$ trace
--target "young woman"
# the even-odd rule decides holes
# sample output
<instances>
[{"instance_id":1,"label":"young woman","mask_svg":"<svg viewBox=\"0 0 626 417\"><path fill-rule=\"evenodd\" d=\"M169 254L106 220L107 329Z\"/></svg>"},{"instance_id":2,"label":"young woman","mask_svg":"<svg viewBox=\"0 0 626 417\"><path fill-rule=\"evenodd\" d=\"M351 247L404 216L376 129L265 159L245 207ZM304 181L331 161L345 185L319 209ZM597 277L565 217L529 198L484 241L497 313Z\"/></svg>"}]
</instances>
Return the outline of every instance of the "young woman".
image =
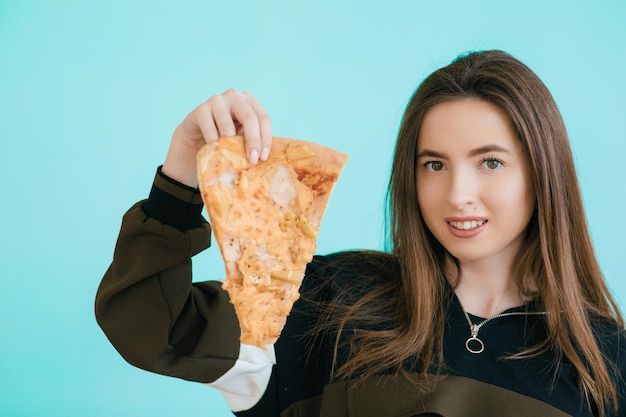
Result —
<instances>
[{"instance_id":1,"label":"young woman","mask_svg":"<svg viewBox=\"0 0 626 417\"><path fill-rule=\"evenodd\" d=\"M264 350L240 344L237 319L219 282L191 283L191 257L210 245L210 228L200 215L202 204L197 189L195 154L202 145L224 135L244 134L250 161L265 160L271 147L271 122L254 96L232 90L216 96L194 110L175 131L164 165L158 171L149 198L131 208L124 218L113 261L100 286L96 302L97 320L115 347L132 364L154 372L206 383L221 390L236 416L626 416L626 341L623 318L605 283L592 249L565 127L548 89L528 67L504 52L488 51L468 54L430 75L418 88L407 107L398 136L389 188L390 253L355 251L315 257L307 270L301 294L277 343Z\"/></svg>"}]
</instances>

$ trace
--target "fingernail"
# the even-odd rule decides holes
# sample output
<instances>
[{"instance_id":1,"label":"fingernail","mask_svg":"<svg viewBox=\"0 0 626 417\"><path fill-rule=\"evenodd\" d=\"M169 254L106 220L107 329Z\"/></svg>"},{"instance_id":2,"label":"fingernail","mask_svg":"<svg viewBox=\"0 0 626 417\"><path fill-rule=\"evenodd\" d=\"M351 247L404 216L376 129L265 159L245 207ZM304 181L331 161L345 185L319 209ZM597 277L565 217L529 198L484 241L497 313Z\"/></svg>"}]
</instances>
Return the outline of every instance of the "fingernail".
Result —
<instances>
[{"instance_id":1,"label":"fingernail","mask_svg":"<svg viewBox=\"0 0 626 417\"><path fill-rule=\"evenodd\" d=\"M253 149L250 153L249 157L249 161L253 164L255 164L258 162L259 154L258 156L258 151L255 149Z\"/></svg>"},{"instance_id":2,"label":"fingernail","mask_svg":"<svg viewBox=\"0 0 626 417\"><path fill-rule=\"evenodd\" d=\"M269 148L267 147L263 147L260 158L263 161L267 160L267 159L269 156Z\"/></svg>"}]
</instances>

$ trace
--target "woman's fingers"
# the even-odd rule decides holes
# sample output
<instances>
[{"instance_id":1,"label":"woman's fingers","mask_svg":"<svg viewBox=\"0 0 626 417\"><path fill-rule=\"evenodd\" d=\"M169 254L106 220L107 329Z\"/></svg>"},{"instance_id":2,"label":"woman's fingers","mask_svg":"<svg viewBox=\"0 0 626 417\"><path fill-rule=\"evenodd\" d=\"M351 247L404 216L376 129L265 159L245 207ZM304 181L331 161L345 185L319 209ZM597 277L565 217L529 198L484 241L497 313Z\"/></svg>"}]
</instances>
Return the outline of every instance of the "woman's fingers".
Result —
<instances>
[{"instance_id":1,"label":"woman's fingers","mask_svg":"<svg viewBox=\"0 0 626 417\"><path fill-rule=\"evenodd\" d=\"M250 162L255 163L268 158L271 145L271 120L268 115L253 94L247 92L243 93L233 89L229 89L222 94L211 97L199 110L197 117L197 122L206 142L211 142L222 136L244 135L246 153Z\"/></svg>"},{"instance_id":2,"label":"woman's fingers","mask_svg":"<svg viewBox=\"0 0 626 417\"><path fill-rule=\"evenodd\" d=\"M218 139L220 135L218 128L215 123L213 115L212 105L210 100L197 107L193 113L191 114L193 122L201 132L202 136L202 142L209 143Z\"/></svg>"},{"instance_id":3,"label":"woman's fingers","mask_svg":"<svg viewBox=\"0 0 626 417\"><path fill-rule=\"evenodd\" d=\"M245 105L243 97L240 93L235 90L231 89L220 95L213 96L209 101L212 107L212 116L219 132L219 136L232 136L236 135L236 131L234 109Z\"/></svg>"},{"instance_id":4,"label":"woman's fingers","mask_svg":"<svg viewBox=\"0 0 626 417\"><path fill-rule=\"evenodd\" d=\"M248 160L252 163L267 159L270 151L272 138L271 127L271 121L264 109L251 93L242 93L234 89L230 89L221 94L215 95L194 109L175 130L166 159L163 165L162 172L178 181L193 187L197 186L196 157L197 152L206 143L210 143L222 136L244 135L245 141L245 147Z\"/></svg>"},{"instance_id":5,"label":"woman's fingers","mask_svg":"<svg viewBox=\"0 0 626 417\"><path fill-rule=\"evenodd\" d=\"M198 149L205 143L210 143L222 136L244 135L245 140L245 147L247 156L250 162L255 163L268 158L271 145L272 134L271 129L271 121L265 110L251 93L242 93L234 89L229 89L223 93L212 97L204 103L198 106L186 119L183 123L184 139Z\"/></svg>"},{"instance_id":6,"label":"woman's fingers","mask_svg":"<svg viewBox=\"0 0 626 417\"><path fill-rule=\"evenodd\" d=\"M271 120L265 110L251 93L243 93L243 94L247 102L256 114L258 123L258 146L259 158L264 161L268 158L271 147L272 137L272 131ZM257 144L252 142L252 139L256 141L256 137L250 139L250 143L248 145L248 136L244 128L244 134L246 134L246 138L247 148L251 148Z\"/></svg>"},{"instance_id":7,"label":"woman's fingers","mask_svg":"<svg viewBox=\"0 0 626 417\"><path fill-rule=\"evenodd\" d=\"M260 116L256 111L248 100L251 95L247 95L237 92L232 94L231 107L232 115L231 120L233 121L232 130L224 131L224 136L231 136L236 134L237 130L234 123L237 122L240 126L239 131L243 133L245 140L245 147L248 158L251 163L257 163L259 159L261 151L260 120Z\"/></svg>"}]
</instances>

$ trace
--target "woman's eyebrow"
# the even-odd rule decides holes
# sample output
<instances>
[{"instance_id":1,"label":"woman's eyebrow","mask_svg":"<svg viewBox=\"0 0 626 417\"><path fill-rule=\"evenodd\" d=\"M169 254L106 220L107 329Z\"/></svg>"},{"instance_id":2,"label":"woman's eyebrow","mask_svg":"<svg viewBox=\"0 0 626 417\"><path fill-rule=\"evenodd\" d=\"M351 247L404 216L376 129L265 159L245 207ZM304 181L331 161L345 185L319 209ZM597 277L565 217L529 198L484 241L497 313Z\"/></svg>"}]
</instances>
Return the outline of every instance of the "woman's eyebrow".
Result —
<instances>
[{"instance_id":1,"label":"woman's eyebrow","mask_svg":"<svg viewBox=\"0 0 626 417\"><path fill-rule=\"evenodd\" d=\"M444 159L448 156L444 153L442 153L435 151L427 149L425 149L418 153L417 158L427 157L431 157Z\"/></svg>"},{"instance_id":2,"label":"woman's eyebrow","mask_svg":"<svg viewBox=\"0 0 626 417\"><path fill-rule=\"evenodd\" d=\"M491 144L479 147L472 150L467 154L470 156L475 156L491 152L495 152L510 153L510 151L506 148L496 144Z\"/></svg>"},{"instance_id":3,"label":"woman's eyebrow","mask_svg":"<svg viewBox=\"0 0 626 417\"><path fill-rule=\"evenodd\" d=\"M475 156L491 152L495 152L510 153L508 149L500 145L496 144L489 144L470 150L468 153L469 156ZM441 158L443 159L447 158L447 154L429 149L425 149L420 151L417 156L418 158L427 157Z\"/></svg>"}]
</instances>

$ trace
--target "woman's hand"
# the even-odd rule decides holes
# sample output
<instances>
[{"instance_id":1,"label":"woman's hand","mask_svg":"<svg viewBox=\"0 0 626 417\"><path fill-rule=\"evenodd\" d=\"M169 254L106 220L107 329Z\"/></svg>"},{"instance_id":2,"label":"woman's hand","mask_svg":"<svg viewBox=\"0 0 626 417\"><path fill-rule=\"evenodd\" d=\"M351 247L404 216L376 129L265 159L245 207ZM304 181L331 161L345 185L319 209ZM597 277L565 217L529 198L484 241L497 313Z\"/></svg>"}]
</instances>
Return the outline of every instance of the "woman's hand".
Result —
<instances>
[{"instance_id":1,"label":"woman's hand","mask_svg":"<svg viewBox=\"0 0 626 417\"><path fill-rule=\"evenodd\" d=\"M194 109L176 129L173 135L168 153L162 169L164 174L182 183L192 187L198 187L196 164L196 155L200 148L206 144L214 141L223 136L243 135L245 139L245 146L249 161L253 163L267 159L271 145L272 136L271 129L271 120L263 108L251 93L243 93L233 89L229 89L222 94L216 95Z\"/></svg>"}]
</instances>

